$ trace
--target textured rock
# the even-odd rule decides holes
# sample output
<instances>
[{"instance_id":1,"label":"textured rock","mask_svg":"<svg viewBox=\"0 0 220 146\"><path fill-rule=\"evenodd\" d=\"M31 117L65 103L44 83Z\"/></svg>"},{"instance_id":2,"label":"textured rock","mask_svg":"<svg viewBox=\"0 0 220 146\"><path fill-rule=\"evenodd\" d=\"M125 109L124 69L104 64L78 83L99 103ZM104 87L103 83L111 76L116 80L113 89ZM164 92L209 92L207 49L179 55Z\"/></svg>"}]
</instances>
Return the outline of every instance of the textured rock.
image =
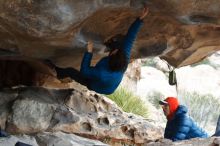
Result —
<instances>
[{"instance_id":1,"label":"textured rock","mask_svg":"<svg viewBox=\"0 0 220 146\"><path fill-rule=\"evenodd\" d=\"M79 67L82 55L85 50L85 44L88 39L92 39L95 43L96 60L102 56L104 50L103 41L118 33L125 33L131 23L138 15L138 9L146 2L150 8L150 13L144 22L146 22L138 38L132 54L133 58L137 58L149 56L160 56L165 59L171 64L178 67L197 62L216 51L219 50L220 28L220 1L218 0L188 0L186 1L172 0L95 0L97 1L83 0L79 1L75 0L71 1L57 0L52 1L48 0L43 1L31 0L25 0L21 1L13 0L2 0L0 3L0 48L5 49L1 51L1 58L8 59L8 55L12 58L50 58L58 64L62 66L70 66Z\"/></svg>"},{"instance_id":2,"label":"textured rock","mask_svg":"<svg viewBox=\"0 0 220 146\"><path fill-rule=\"evenodd\" d=\"M142 60L138 59L134 61L129 64L122 81L120 84L120 87L121 85L124 89L125 88L130 91L135 93L137 89L137 83L140 79L141 69L141 61Z\"/></svg>"},{"instance_id":3,"label":"textured rock","mask_svg":"<svg viewBox=\"0 0 220 146\"><path fill-rule=\"evenodd\" d=\"M61 132L49 133L51 132L42 132L44 133L39 133L36 135L29 136L27 135L12 135L9 137L0 139L0 145L3 146L14 146L16 142L20 141L21 142L29 144L33 146L108 146L108 144L103 143L99 141L85 138L72 134L68 134ZM197 138L189 140L181 141L177 142L173 142L167 139L161 139L157 142L149 142L142 145L145 146L216 146L220 144L220 138L218 137L211 137L213 138L201 139ZM126 145L122 143L120 144L111 143L111 146L123 146Z\"/></svg>"},{"instance_id":4,"label":"textured rock","mask_svg":"<svg viewBox=\"0 0 220 146\"><path fill-rule=\"evenodd\" d=\"M16 91L9 90L11 89L7 90L8 89L4 90L5 91L1 92L0 107L0 127L4 129L5 129L5 125L10 112L11 106L11 102L12 102L17 98L18 94L19 93L15 90Z\"/></svg>"},{"instance_id":5,"label":"textured rock","mask_svg":"<svg viewBox=\"0 0 220 146\"><path fill-rule=\"evenodd\" d=\"M0 141L0 145L3 146L15 146L15 145L18 141L24 143L34 146L39 146L36 141L34 137L26 135L20 135L18 136L12 135L9 137L5 138L1 138Z\"/></svg>"},{"instance_id":6,"label":"textured rock","mask_svg":"<svg viewBox=\"0 0 220 146\"><path fill-rule=\"evenodd\" d=\"M45 64L41 62L43 61L41 60L37 60L21 58L12 59L8 58L8 60L1 60L0 63L0 87L10 87L18 85L26 85L30 86L33 85L37 86L41 86L45 85L45 83L49 81L51 84L58 83L61 82L57 80L55 76L56 76L56 73L50 68Z\"/></svg>"},{"instance_id":7,"label":"textured rock","mask_svg":"<svg viewBox=\"0 0 220 146\"><path fill-rule=\"evenodd\" d=\"M9 137L0 139L0 145L3 146L15 146L15 143L19 142L17 141L24 143L34 146L108 146L108 145L103 143L96 140L93 140L77 136L73 134L68 134L60 132L53 133L45 132L43 133L38 133L40 134L30 136L26 135L12 135Z\"/></svg>"},{"instance_id":8,"label":"textured rock","mask_svg":"<svg viewBox=\"0 0 220 146\"><path fill-rule=\"evenodd\" d=\"M74 133L89 138L102 140L109 139L113 139L117 142L118 141L136 143L143 143L150 140L154 140L162 137L162 129L158 128L148 121L141 117L126 113L122 111L111 101L103 96L90 92L84 87L76 83L77 84L73 85L75 89L61 90L48 89L36 87L19 87L11 90L12 95L7 95L13 99L11 102L6 101L1 103L8 107L7 110L2 111L7 113L8 116L3 116L4 118L1 123L9 133L21 133L32 134L44 131L54 131L52 132L60 131L68 133ZM6 89L6 93L3 89L0 94L4 95L5 94L9 94L10 89Z\"/></svg>"},{"instance_id":9,"label":"textured rock","mask_svg":"<svg viewBox=\"0 0 220 146\"><path fill-rule=\"evenodd\" d=\"M10 131L23 132L38 132L44 130L46 130L48 127L51 119L53 115L53 109L52 105L38 102L33 100L23 99L25 100L16 100L13 105L12 109L13 114L11 118L8 122L14 124L7 127L10 129Z\"/></svg>"},{"instance_id":10,"label":"textured rock","mask_svg":"<svg viewBox=\"0 0 220 146\"><path fill-rule=\"evenodd\" d=\"M164 139L159 142L154 142L143 145L146 146L216 146L220 144L219 138L212 137L212 138L201 139L197 138L189 140L182 141L176 142L173 143L172 141L165 139Z\"/></svg>"},{"instance_id":11,"label":"textured rock","mask_svg":"<svg viewBox=\"0 0 220 146\"><path fill-rule=\"evenodd\" d=\"M36 137L37 143L38 141L39 146L72 146L108 146L108 145L103 143L96 140L93 140L77 136L73 134L66 134L61 132L57 132L55 133L42 133L37 135Z\"/></svg>"}]
</instances>

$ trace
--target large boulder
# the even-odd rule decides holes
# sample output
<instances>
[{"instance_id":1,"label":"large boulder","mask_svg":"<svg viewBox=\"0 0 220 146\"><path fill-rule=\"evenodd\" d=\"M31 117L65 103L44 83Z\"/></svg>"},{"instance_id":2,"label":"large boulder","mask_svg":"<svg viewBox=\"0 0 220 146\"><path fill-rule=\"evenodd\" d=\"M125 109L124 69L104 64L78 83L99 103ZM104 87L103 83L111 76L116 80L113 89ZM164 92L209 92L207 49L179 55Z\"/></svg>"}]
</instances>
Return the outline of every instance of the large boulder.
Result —
<instances>
[{"instance_id":1,"label":"large boulder","mask_svg":"<svg viewBox=\"0 0 220 146\"><path fill-rule=\"evenodd\" d=\"M27 135L20 135L14 136L16 135L11 135L11 136L3 138L0 139L0 145L3 146L16 146L14 145L18 142L20 142L34 146L39 146L37 143L35 138Z\"/></svg>"},{"instance_id":2,"label":"large boulder","mask_svg":"<svg viewBox=\"0 0 220 146\"><path fill-rule=\"evenodd\" d=\"M46 132L42 132L44 133L39 133L31 136L25 135L12 135L8 137L2 138L0 140L0 145L3 146L15 146L16 143L19 142L27 144L33 146L86 146L109 146L97 140L93 140L85 138L72 134L68 134L61 132L52 133Z\"/></svg>"},{"instance_id":3,"label":"large boulder","mask_svg":"<svg viewBox=\"0 0 220 146\"><path fill-rule=\"evenodd\" d=\"M85 138L72 134L68 134L61 132L51 133L45 132L43 133L39 133L39 134L35 136L35 138L40 146L108 146L108 145L101 142L97 140L94 140Z\"/></svg>"},{"instance_id":4,"label":"large boulder","mask_svg":"<svg viewBox=\"0 0 220 146\"><path fill-rule=\"evenodd\" d=\"M172 142L171 140L165 139L161 140L157 142L153 142L144 144L144 146L216 146L220 144L220 139L215 137L210 137L212 138L201 139L203 138L195 138L193 139L180 141L176 142Z\"/></svg>"},{"instance_id":5,"label":"large boulder","mask_svg":"<svg viewBox=\"0 0 220 146\"><path fill-rule=\"evenodd\" d=\"M1 103L6 106L2 110L2 114L1 127L5 127L7 131L12 134L20 134L18 133L33 134L45 131L51 131L53 132L60 131L68 133L72 133L86 137L95 139L104 140L107 138L113 139L116 141L121 141L135 143L143 143L161 138L162 136L162 129L151 122L139 116L124 112L113 102L105 97L89 91L84 87L79 84L73 82L75 89L66 89L60 90L52 89L48 89L40 87L19 87L12 89L1 90L0 95L6 96L6 94L10 97L6 100L3 98Z\"/></svg>"},{"instance_id":6,"label":"large boulder","mask_svg":"<svg viewBox=\"0 0 220 146\"><path fill-rule=\"evenodd\" d=\"M56 63L61 66L68 66L79 67L83 53L85 50L86 42L89 38L95 42L95 60L99 59L103 55L104 49L103 42L112 36L119 33L125 34L129 26L141 12L139 10L145 2L150 8L150 14L145 20L145 24L140 32L132 53L132 58L137 58L151 56L160 56L174 66L179 67L197 62L216 51L219 50L220 28L220 8L220 0L188 0L186 1L174 0L95 0L97 1L83 0L79 1L75 0L52 0L54 1L46 0L42 1L32 0L24 0L20 1L14 0L2 0L0 3L0 39L1 59L16 58L50 58Z\"/></svg>"}]
</instances>

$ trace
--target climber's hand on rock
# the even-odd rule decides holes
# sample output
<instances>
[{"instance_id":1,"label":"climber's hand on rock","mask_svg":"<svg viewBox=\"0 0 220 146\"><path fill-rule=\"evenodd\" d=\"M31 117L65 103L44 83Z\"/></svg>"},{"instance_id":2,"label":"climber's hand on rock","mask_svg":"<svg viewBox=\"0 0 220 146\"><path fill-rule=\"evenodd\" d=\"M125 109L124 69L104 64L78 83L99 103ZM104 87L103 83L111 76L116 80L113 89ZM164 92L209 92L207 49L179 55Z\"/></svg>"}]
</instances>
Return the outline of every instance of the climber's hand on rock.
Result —
<instances>
[{"instance_id":1,"label":"climber's hand on rock","mask_svg":"<svg viewBox=\"0 0 220 146\"><path fill-rule=\"evenodd\" d=\"M139 18L142 20L147 16L149 12L149 7L148 9L147 5L145 5L143 10L142 11L141 16Z\"/></svg>"},{"instance_id":2,"label":"climber's hand on rock","mask_svg":"<svg viewBox=\"0 0 220 146\"><path fill-rule=\"evenodd\" d=\"M87 47L87 51L90 53L94 52L93 51L93 42L92 41L88 41Z\"/></svg>"}]
</instances>

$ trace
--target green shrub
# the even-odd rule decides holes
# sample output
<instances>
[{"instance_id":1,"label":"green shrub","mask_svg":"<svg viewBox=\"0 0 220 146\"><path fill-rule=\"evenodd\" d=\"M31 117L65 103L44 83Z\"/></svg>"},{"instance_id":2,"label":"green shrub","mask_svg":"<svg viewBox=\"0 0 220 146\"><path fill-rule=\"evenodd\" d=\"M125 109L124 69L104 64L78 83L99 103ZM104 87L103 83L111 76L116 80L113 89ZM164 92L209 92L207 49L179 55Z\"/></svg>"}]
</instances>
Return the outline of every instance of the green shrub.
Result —
<instances>
[{"instance_id":1,"label":"green shrub","mask_svg":"<svg viewBox=\"0 0 220 146\"><path fill-rule=\"evenodd\" d=\"M209 60L206 58L201 61L197 63L196 63L189 66L194 67L200 65L207 64L205 65L210 65L211 64Z\"/></svg>"},{"instance_id":2,"label":"green shrub","mask_svg":"<svg viewBox=\"0 0 220 146\"><path fill-rule=\"evenodd\" d=\"M118 106L122 108L123 111L135 114L142 116L146 118L148 117L148 110L146 106L142 100L137 96L133 94L133 93L126 90L122 88L118 88L113 94L109 95L107 95L107 97L114 101Z\"/></svg>"},{"instance_id":3,"label":"green shrub","mask_svg":"<svg viewBox=\"0 0 220 146\"><path fill-rule=\"evenodd\" d=\"M146 98L149 102L153 104L153 106L154 106L158 109L160 109L159 101L164 99L163 93L162 95L160 92L155 91L153 92L146 97Z\"/></svg>"},{"instance_id":4,"label":"green shrub","mask_svg":"<svg viewBox=\"0 0 220 146\"><path fill-rule=\"evenodd\" d=\"M206 58L201 61L197 63L190 65L191 67L195 67L199 65L209 65L215 69L218 69L220 66L219 64L217 64L210 62L211 61L207 58Z\"/></svg>"},{"instance_id":5,"label":"green shrub","mask_svg":"<svg viewBox=\"0 0 220 146\"><path fill-rule=\"evenodd\" d=\"M143 63L142 62L142 66L147 66L156 67L156 63L157 64L153 57L151 58L149 58L145 59Z\"/></svg>"},{"instance_id":6,"label":"green shrub","mask_svg":"<svg viewBox=\"0 0 220 146\"><path fill-rule=\"evenodd\" d=\"M211 95L200 95L197 93L192 93L182 92L180 98L181 96L180 100L181 104L185 104L187 107L189 111L189 115L202 127L204 128L210 124L216 125L217 120L220 112L220 103L219 99Z\"/></svg>"}]
</instances>

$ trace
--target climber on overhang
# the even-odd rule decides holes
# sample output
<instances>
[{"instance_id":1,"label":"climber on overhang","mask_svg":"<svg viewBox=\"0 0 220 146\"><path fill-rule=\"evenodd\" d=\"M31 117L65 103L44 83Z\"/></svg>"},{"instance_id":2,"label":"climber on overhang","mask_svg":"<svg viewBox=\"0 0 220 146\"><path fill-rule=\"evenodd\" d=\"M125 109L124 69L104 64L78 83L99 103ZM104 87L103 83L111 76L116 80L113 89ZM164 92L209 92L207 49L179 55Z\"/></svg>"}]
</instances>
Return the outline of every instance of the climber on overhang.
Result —
<instances>
[{"instance_id":1,"label":"climber on overhang","mask_svg":"<svg viewBox=\"0 0 220 146\"><path fill-rule=\"evenodd\" d=\"M208 134L203 130L197 126L193 119L188 116L187 113L187 109L185 106L181 105L179 105L178 99L174 97L169 97L164 100L161 100L159 103L162 107L165 115L168 121L167 122L164 135L164 138L171 139L169 140L175 141L184 140L198 137L199 138L207 138L208 136Z\"/></svg>"},{"instance_id":2,"label":"climber on overhang","mask_svg":"<svg viewBox=\"0 0 220 146\"><path fill-rule=\"evenodd\" d=\"M91 62L93 53L93 43L89 41L87 47L87 52L85 53L81 63L81 68L79 72L73 68L61 68L54 65L57 73L58 78L70 77L76 81L88 87L89 89L102 94L110 94L114 92L119 85L122 79L123 75L127 68L130 58L132 46L141 27L143 23L143 19L148 15L149 11L147 7L145 6L139 18L137 18L135 22L131 25L126 35L122 39L121 35L117 35L108 40L105 44L110 50L108 56L102 58L95 66L91 66Z\"/></svg>"}]
</instances>

